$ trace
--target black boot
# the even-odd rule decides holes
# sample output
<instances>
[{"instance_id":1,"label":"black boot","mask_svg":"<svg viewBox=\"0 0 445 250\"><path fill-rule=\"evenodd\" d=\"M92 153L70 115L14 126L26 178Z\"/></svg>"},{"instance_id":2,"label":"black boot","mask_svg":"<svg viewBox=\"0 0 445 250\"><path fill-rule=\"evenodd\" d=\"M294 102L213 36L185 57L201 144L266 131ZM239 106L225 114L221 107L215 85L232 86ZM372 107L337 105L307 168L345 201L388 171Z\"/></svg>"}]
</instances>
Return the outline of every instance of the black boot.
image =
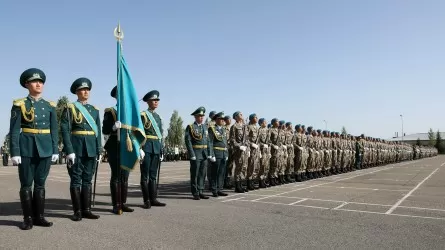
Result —
<instances>
[{"instance_id":1,"label":"black boot","mask_svg":"<svg viewBox=\"0 0 445 250\"><path fill-rule=\"evenodd\" d=\"M142 182L140 183L141 187L141 191L142 191L144 205L143 206L144 209L150 209L151 207L151 205L149 197L149 192L148 183L146 182Z\"/></svg>"},{"instance_id":2,"label":"black boot","mask_svg":"<svg viewBox=\"0 0 445 250\"><path fill-rule=\"evenodd\" d=\"M98 215L96 215L91 212L91 204L92 186L90 185L86 186L83 186L81 192L81 198L82 216L83 218L92 219L98 219L101 217Z\"/></svg>"},{"instance_id":3,"label":"black boot","mask_svg":"<svg viewBox=\"0 0 445 250\"><path fill-rule=\"evenodd\" d=\"M297 173L296 175L295 173L295 181L298 182L302 182L301 174Z\"/></svg>"},{"instance_id":4,"label":"black boot","mask_svg":"<svg viewBox=\"0 0 445 250\"><path fill-rule=\"evenodd\" d=\"M121 203L122 211L125 212L133 212L134 210L126 205L127 198L128 192L128 180L127 180L121 183Z\"/></svg>"},{"instance_id":5,"label":"black boot","mask_svg":"<svg viewBox=\"0 0 445 250\"><path fill-rule=\"evenodd\" d=\"M287 174L285 178L285 181L288 183L292 183L293 181L291 178L290 174Z\"/></svg>"},{"instance_id":6,"label":"black boot","mask_svg":"<svg viewBox=\"0 0 445 250\"><path fill-rule=\"evenodd\" d=\"M163 207L167 205L164 203L159 202L157 199L157 189L156 182L152 181L150 181L149 184L149 192L150 202L152 206L156 206Z\"/></svg>"},{"instance_id":7,"label":"black boot","mask_svg":"<svg viewBox=\"0 0 445 250\"><path fill-rule=\"evenodd\" d=\"M279 179L282 185L283 184L287 184L286 180L285 180L283 175L279 175Z\"/></svg>"},{"instance_id":8,"label":"black boot","mask_svg":"<svg viewBox=\"0 0 445 250\"><path fill-rule=\"evenodd\" d=\"M74 213L72 217L71 216L71 220L76 221L81 221L82 219L81 208L80 203L80 188L70 188L71 200L72 200L73 210Z\"/></svg>"},{"instance_id":9,"label":"black boot","mask_svg":"<svg viewBox=\"0 0 445 250\"><path fill-rule=\"evenodd\" d=\"M260 179L258 180L259 184L259 188L266 188L267 187L264 180Z\"/></svg>"},{"instance_id":10,"label":"black boot","mask_svg":"<svg viewBox=\"0 0 445 250\"><path fill-rule=\"evenodd\" d=\"M244 190L244 192L249 192L249 191L246 180L245 180L241 182L241 186Z\"/></svg>"},{"instance_id":11,"label":"black boot","mask_svg":"<svg viewBox=\"0 0 445 250\"><path fill-rule=\"evenodd\" d=\"M33 228L33 221L32 217L33 213L32 200L32 191L30 190L21 190L20 192L20 196L21 204L23 212L24 219L22 224L19 229L25 230L29 230Z\"/></svg>"},{"instance_id":12,"label":"black boot","mask_svg":"<svg viewBox=\"0 0 445 250\"><path fill-rule=\"evenodd\" d=\"M223 188L226 189L230 189L229 184L230 178L228 177L227 176L224 180L224 184Z\"/></svg>"},{"instance_id":13,"label":"black boot","mask_svg":"<svg viewBox=\"0 0 445 250\"><path fill-rule=\"evenodd\" d=\"M235 192L238 193L244 193L244 190L241 185L241 182L237 181L235 181Z\"/></svg>"},{"instance_id":14,"label":"black boot","mask_svg":"<svg viewBox=\"0 0 445 250\"><path fill-rule=\"evenodd\" d=\"M113 212L115 214L120 215L122 214L121 201L121 196L118 190L119 190L119 183L115 182L114 182L110 183L111 198L112 200Z\"/></svg>"},{"instance_id":15,"label":"black boot","mask_svg":"<svg viewBox=\"0 0 445 250\"><path fill-rule=\"evenodd\" d=\"M273 177L269 177L269 184L272 188L272 186L276 186L275 179Z\"/></svg>"},{"instance_id":16,"label":"black boot","mask_svg":"<svg viewBox=\"0 0 445 250\"><path fill-rule=\"evenodd\" d=\"M34 195L33 199L34 207L33 205L34 211L34 225L39 226L46 227L50 227L54 224L52 222L48 222L44 217L45 197L45 189L37 189L39 190L34 190Z\"/></svg>"},{"instance_id":17,"label":"black boot","mask_svg":"<svg viewBox=\"0 0 445 250\"><path fill-rule=\"evenodd\" d=\"M254 181L250 180L245 181L247 182L247 189L250 190L255 190L253 183L253 182Z\"/></svg>"}]
</instances>

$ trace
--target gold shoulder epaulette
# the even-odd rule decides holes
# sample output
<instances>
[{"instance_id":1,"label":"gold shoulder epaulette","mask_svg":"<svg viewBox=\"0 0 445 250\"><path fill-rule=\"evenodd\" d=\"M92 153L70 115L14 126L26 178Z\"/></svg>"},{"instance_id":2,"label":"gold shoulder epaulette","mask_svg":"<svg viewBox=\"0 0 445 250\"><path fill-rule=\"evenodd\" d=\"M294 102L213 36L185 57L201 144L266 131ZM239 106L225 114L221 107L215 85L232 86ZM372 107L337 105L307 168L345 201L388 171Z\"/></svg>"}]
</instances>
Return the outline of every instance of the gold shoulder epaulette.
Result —
<instances>
[{"instance_id":1,"label":"gold shoulder epaulette","mask_svg":"<svg viewBox=\"0 0 445 250\"><path fill-rule=\"evenodd\" d=\"M104 112L111 112L112 108L105 108Z\"/></svg>"},{"instance_id":2,"label":"gold shoulder epaulette","mask_svg":"<svg viewBox=\"0 0 445 250\"><path fill-rule=\"evenodd\" d=\"M58 107L57 106L56 102L50 101L49 102L50 106L54 107Z\"/></svg>"},{"instance_id":3,"label":"gold shoulder epaulette","mask_svg":"<svg viewBox=\"0 0 445 250\"><path fill-rule=\"evenodd\" d=\"M90 105L94 107L92 108L96 108L94 109L99 110L99 108L93 105Z\"/></svg>"},{"instance_id":4,"label":"gold shoulder epaulette","mask_svg":"<svg viewBox=\"0 0 445 250\"><path fill-rule=\"evenodd\" d=\"M16 106L20 106L25 103L23 102L27 99L25 98L18 98L20 99L16 99L13 101L13 105Z\"/></svg>"}]
</instances>

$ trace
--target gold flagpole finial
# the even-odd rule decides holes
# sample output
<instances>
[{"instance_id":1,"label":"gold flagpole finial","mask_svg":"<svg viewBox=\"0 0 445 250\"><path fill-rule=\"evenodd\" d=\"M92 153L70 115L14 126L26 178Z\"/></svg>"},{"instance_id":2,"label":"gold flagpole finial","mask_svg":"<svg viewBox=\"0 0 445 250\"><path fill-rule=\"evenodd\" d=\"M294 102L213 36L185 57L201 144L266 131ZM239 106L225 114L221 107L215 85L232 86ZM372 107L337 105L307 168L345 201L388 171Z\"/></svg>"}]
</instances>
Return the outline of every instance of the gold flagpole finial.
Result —
<instances>
[{"instance_id":1,"label":"gold flagpole finial","mask_svg":"<svg viewBox=\"0 0 445 250\"><path fill-rule=\"evenodd\" d=\"M124 37L124 35L123 31L122 31L120 26L120 22L118 22L118 26L114 29L114 34L115 38L119 41L122 41Z\"/></svg>"}]
</instances>

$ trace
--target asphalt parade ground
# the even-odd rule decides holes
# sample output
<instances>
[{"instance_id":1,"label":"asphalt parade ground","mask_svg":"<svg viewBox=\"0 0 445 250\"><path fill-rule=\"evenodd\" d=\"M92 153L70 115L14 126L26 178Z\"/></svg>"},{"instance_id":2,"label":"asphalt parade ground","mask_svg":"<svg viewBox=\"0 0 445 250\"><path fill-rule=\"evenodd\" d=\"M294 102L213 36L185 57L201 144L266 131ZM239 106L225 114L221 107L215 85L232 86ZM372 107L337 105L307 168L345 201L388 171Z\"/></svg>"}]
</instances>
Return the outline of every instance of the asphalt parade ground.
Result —
<instances>
[{"instance_id":1,"label":"asphalt parade ground","mask_svg":"<svg viewBox=\"0 0 445 250\"><path fill-rule=\"evenodd\" d=\"M431 158L371 168L299 183L293 183L239 194L229 191L229 196L197 201L193 200L189 190L189 162L167 162L162 164L159 200L168 204L165 208L153 207L147 210L141 208L142 196L139 187L139 169L131 172L128 204L136 210L119 216L111 213L111 204L109 186L110 169L107 163L101 163L97 180L96 204L92 211L101 216L99 220L83 220L75 223L69 219L72 214L69 190L69 179L65 165L53 165L47 181L45 218L55 224L49 228L36 227L26 232L18 228L22 221L22 214L19 198L19 180L16 166L0 167L0 249L214 249L431 249L443 249L445 244L445 155Z\"/></svg>"}]
</instances>

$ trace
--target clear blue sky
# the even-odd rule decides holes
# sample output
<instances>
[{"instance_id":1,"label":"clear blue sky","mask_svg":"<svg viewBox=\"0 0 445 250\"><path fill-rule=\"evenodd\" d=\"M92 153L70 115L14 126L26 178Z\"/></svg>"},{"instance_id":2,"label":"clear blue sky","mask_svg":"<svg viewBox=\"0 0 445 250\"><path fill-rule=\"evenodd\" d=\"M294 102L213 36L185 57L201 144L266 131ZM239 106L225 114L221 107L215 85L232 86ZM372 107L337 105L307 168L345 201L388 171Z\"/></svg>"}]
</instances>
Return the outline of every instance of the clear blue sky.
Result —
<instances>
[{"instance_id":1,"label":"clear blue sky","mask_svg":"<svg viewBox=\"0 0 445 250\"><path fill-rule=\"evenodd\" d=\"M12 100L26 96L28 92L20 86L18 79L23 70L32 67L42 68L47 75L44 98L55 101L64 94L74 101L76 97L69 92L70 84L78 77L89 77L93 83L91 103L103 109L115 104L109 93L116 82L116 47L113 30L119 20L125 33L124 53L140 98L151 89L159 89L161 100L159 112L167 123L173 110L177 109L187 124L193 121L191 112L203 104L208 110L224 111L230 114L239 109L246 115L253 112L269 120L274 117L323 129L325 119L329 130L339 131L344 124L350 133L386 138L401 130L400 114L404 115L404 128L406 133L426 132L431 127L445 132L444 102L445 28L445 1L389 1L385 0L359 1L236 0L212 1L175 0L169 1L77 1L2 1L0 8L2 59L0 70L3 86L0 96L0 111L5 122L0 124L1 141L8 130Z\"/></svg>"}]
</instances>

